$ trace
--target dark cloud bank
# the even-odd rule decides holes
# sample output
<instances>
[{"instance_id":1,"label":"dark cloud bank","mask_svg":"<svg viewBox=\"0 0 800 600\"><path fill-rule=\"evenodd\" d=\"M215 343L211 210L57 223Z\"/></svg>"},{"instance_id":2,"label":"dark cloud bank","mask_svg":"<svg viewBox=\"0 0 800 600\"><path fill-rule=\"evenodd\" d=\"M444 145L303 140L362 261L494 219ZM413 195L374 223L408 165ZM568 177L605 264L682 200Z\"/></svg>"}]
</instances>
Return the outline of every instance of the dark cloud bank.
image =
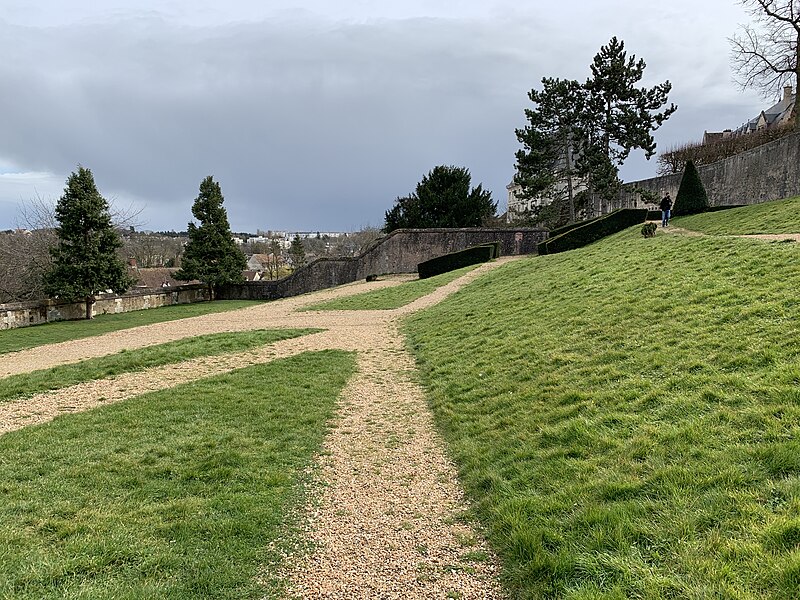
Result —
<instances>
[{"instance_id":1,"label":"dark cloud bank","mask_svg":"<svg viewBox=\"0 0 800 600\"><path fill-rule=\"evenodd\" d=\"M221 183L234 230L275 228L346 230L380 222L396 196L410 192L420 177L437 163L470 167L474 183L482 182L502 205L513 170L514 128L522 125L527 91L546 75L585 78L592 55L611 36L596 32L564 44L534 22L521 20L487 24L466 20L416 19L355 24L290 20L191 29L149 17L106 24L74 25L67 28L30 28L0 23L0 53L14 59L0 62L0 78L7 93L0 95L0 160L23 170L50 172L65 177L79 163L92 169L104 195L148 206L143 214L149 229L184 229L201 178L212 173ZM737 119L742 107L735 102L707 103L696 97L697 109L682 127L671 133L676 140L697 138L712 120ZM661 65L651 80L678 79ZM650 175L655 165L644 164L632 177ZM629 43L632 50L649 59L646 52ZM704 83L689 82L687 94Z\"/></svg>"}]
</instances>

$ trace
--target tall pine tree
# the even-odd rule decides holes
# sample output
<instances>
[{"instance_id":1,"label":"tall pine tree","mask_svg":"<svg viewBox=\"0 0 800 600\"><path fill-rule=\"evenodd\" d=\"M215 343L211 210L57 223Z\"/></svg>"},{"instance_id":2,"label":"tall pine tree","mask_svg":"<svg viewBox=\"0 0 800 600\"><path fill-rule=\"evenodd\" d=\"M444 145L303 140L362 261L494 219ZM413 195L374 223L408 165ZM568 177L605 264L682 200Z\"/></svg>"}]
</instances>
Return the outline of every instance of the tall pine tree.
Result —
<instances>
[{"instance_id":1,"label":"tall pine tree","mask_svg":"<svg viewBox=\"0 0 800 600\"><path fill-rule=\"evenodd\" d=\"M525 148L516 153L517 160L515 182L523 188L521 196L528 199L544 196L552 200L554 204L566 203L568 211L567 217L569 222L574 222L576 217L575 198L579 184L576 169L576 157L581 155L585 137L579 126L585 103L585 89L576 81L542 78L542 91L532 89L528 95L536 108L524 110L529 123L525 128L516 130L517 139Z\"/></svg>"},{"instance_id":2,"label":"tall pine tree","mask_svg":"<svg viewBox=\"0 0 800 600\"><path fill-rule=\"evenodd\" d=\"M118 249L122 247L122 242L112 222L107 201L99 194L91 170L80 167L68 177L66 187L56 206L55 213L58 224L56 231L59 242L50 250L53 260L52 268L45 274L45 290L51 298L56 296L67 301L86 300L86 319L92 318L92 307L97 293L110 289L118 293L125 292L132 283L123 262L117 254Z\"/></svg>"},{"instance_id":3,"label":"tall pine tree","mask_svg":"<svg viewBox=\"0 0 800 600\"><path fill-rule=\"evenodd\" d=\"M634 148L643 150L648 161L655 153L656 145L652 133L666 121L678 108L672 104L665 108L672 83L666 81L651 88L637 87L643 76L646 63L634 55L628 56L623 42L612 36L608 44L601 47L590 66L591 76L586 82L587 98L583 125L587 141L585 160L581 166L589 179L590 191L606 200L614 198L619 190L618 166L622 164Z\"/></svg>"},{"instance_id":4,"label":"tall pine tree","mask_svg":"<svg viewBox=\"0 0 800 600\"><path fill-rule=\"evenodd\" d=\"M223 284L244 282L243 272L246 268L247 260L233 240L226 210L222 205L224 201L219 184L213 180L213 176L207 176L200 185L200 191L192 207L192 215L200 222L199 227L192 222L188 222L188 240L181 262L181 269L175 274L175 278L186 281L196 279L208 285L210 299L214 299L214 288Z\"/></svg>"}]
</instances>

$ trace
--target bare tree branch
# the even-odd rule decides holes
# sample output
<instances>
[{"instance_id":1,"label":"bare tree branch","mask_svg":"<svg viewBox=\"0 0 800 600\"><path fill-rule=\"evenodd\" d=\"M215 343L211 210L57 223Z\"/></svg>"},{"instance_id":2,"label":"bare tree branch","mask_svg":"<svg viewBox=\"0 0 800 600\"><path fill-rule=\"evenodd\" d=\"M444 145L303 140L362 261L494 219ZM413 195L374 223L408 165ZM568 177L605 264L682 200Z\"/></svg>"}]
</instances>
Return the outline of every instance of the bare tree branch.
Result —
<instances>
[{"instance_id":1,"label":"bare tree branch","mask_svg":"<svg viewBox=\"0 0 800 600\"><path fill-rule=\"evenodd\" d=\"M742 25L740 34L730 38L733 66L736 75L735 79L742 89L757 89L763 96L768 97L780 91L781 87L793 84L795 89L794 118L795 129L800 130L800 94L796 93L800 77L800 0L741 0L741 4L746 7L752 18L752 24Z\"/></svg>"}]
</instances>

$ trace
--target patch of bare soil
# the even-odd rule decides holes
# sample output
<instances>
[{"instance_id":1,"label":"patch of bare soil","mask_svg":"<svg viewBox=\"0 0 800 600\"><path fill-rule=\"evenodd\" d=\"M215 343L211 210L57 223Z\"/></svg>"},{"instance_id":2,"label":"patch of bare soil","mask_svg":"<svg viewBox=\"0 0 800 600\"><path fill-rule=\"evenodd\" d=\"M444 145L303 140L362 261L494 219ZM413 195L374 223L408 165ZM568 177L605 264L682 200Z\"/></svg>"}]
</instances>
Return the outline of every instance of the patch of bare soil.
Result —
<instances>
[{"instance_id":1,"label":"patch of bare soil","mask_svg":"<svg viewBox=\"0 0 800 600\"><path fill-rule=\"evenodd\" d=\"M414 364L397 329L400 317L436 304L481 274L515 257L508 257L482 266L402 308L384 311L333 311L293 312L298 308L328 299L396 284L398 280L356 284L236 311L169 322L23 351L0 357L0 374L20 373L211 332L271 328L315 327L325 331L236 354L202 358L82 384L15 402L0 404L0 433L51 420L60 413L77 412L247 366L309 351L339 349L358 352L358 374L347 386L339 402L338 416L326 440L318 471L325 485L315 490L307 509L306 527L314 548L308 555L291 559L296 566L287 575L292 592L304 598L500 598L501 594L496 575L496 560L483 541L461 518L466 508L454 469L435 430L423 392L413 380Z\"/></svg>"}]
</instances>

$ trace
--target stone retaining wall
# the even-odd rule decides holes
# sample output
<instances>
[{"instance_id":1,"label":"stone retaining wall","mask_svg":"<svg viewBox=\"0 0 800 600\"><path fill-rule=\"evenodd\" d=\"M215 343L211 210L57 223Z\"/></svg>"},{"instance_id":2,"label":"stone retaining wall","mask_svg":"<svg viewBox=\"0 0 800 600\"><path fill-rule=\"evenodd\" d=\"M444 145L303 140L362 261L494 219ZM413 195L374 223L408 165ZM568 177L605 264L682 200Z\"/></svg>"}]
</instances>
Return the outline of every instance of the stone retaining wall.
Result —
<instances>
[{"instance_id":1,"label":"stone retaining wall","mask_svg":"<svg viewBox=\"0 0 800 600\"><path fill-rule=\"evenodd\" d=\"M92 308L93 315L119 313L177 304L184 304L208 300L208 290L206 286L198 284L192 284L169 288L134 290L123 295L109 294L99 295ZM43 300L45 301L8 304L0 304L0 330L34 325L63 320L75 320L85 318L85 303L61 303L56 300Z\"/></svg>"},{"instance_id":2,"label":"stone retaining wall","mask_svg":"<svg viewBox=\"0 0 800 600\"><path fill-rule=\"evenodd\" d=\"M270 300L293 296L357 281L373 274L402 273L416 272L418 263L453 251L488 242L500 241L503 254L534 254L538 243L547 237L547 230L529 228L509 229L476 228L472 229L438 229L398 230L378 240L359 257L316 260L287 277L276 281L254 282L225 286L218 290L217 299L239 299ZM169 288L136 290L123 295L100 295L93 307L93 315L125 312L208 300L208 288L200 283ZM85 303L60 303L51 299L39 302L0 304L0 330L63 320L76 320L85 318Z\"/></svg>"},{"instance_id":3,"label":"stone retaining wall","mask_svg":"<svg viewBox=\"0 0 800 600\"><path fill-rule=\"evenodd\" d=\"M755 204L800 195L800 133L796 133L762 145L732 157L707 165L698 166L698 171L712 206ZM627 183L620 197L620 206L633 207L640 198L630 191L634 186L655 192L660 198L668 191L674 200L677 194L682 174L675 174Z\"/></svg>"},{"instance_id":4,"label":"stone retaining wall","mask_svg":"<svg viewBox=\"0 0 800 600\"><path fill-rule=\"evenodd\" d=\"M358 258L317 259L282 280L228 285L219 290L217 297L227 299L247 299L268 300L292 296L344 284L363 279L369 275L416 272L419 263L438 256L488 242L500 241L502 255L535 254L538 243L546 239L548 234L546 230L533 228L506 229L494 228L465 228L461 229L407 229L397 230L378 240Z\"/></svg>"}]
</instances>

